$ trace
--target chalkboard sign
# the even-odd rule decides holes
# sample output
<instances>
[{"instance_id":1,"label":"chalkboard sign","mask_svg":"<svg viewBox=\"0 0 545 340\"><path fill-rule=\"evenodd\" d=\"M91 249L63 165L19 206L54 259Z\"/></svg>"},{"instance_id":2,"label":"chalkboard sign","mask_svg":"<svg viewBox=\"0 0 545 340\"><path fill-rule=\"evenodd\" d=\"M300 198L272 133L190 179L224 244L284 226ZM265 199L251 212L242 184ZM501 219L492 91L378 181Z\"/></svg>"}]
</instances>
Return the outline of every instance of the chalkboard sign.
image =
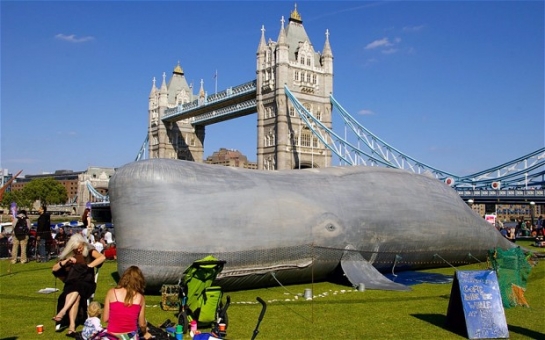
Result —
<instances>
[{"instance_id":1,"label":"chalkboard sign","mask_svg":"<svg viewBox=\"0 0 545 340\"><path fill-rule=\"evenodd\" d=\"M480 271L457 271L453 283L447 313L446 326L454 331L459 332L465 328L466 334L469 339L484 339L509 338L509 334L506 321L497 278L495 271L491 270L484 270Z\"/></svg>"}]
</instances>

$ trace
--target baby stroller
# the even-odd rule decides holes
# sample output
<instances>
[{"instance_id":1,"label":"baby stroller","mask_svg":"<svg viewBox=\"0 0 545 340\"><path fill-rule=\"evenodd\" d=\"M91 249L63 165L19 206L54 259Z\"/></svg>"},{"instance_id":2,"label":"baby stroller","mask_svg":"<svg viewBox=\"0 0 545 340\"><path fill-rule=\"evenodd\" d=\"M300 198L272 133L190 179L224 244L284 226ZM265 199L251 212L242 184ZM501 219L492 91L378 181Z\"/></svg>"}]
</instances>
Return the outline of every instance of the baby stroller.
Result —
<instances>
[{"instance_id":1,"label":"baby stroller","mask_svg":"<svg viewBox=\"0 0 545 340\"><path fill-rule=\"evenodd\" d=\"M196 261L186 269L178 283L180 288L179 293L180 305L178 317L178 324L183 325L183 329L184 333L188 331L189 323L193 320L197 322L198 327L203 327L212 326L212 332L222 339L225 336L228 322L227 312L230 302L230 297L226 296L226 302L224 305L222 300L223 294L221 287L212 285L218 274L222 271L225 261L219 260L212 256L208 256L204 258Z\"/></svg>"}]
</instances>

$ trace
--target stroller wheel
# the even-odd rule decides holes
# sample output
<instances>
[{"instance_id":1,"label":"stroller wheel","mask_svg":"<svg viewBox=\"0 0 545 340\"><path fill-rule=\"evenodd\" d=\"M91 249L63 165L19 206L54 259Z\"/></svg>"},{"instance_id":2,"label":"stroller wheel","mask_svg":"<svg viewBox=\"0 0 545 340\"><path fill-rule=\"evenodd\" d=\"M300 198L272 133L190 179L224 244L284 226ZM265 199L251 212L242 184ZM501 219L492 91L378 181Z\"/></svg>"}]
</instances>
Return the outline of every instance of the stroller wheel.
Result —
<instances>
[{"instance_id":1,"label":"stroller wheel","mask_svg":"<svg viewBox=\"0 0 545 340\"><path fill-rule=\"evenodd\" d=\"M188 330L189 322L187 313L185 310L181 310L178 316L178 324L183 325L183 330L184 334L188 332Z\"/></svg>"}]
</instances>

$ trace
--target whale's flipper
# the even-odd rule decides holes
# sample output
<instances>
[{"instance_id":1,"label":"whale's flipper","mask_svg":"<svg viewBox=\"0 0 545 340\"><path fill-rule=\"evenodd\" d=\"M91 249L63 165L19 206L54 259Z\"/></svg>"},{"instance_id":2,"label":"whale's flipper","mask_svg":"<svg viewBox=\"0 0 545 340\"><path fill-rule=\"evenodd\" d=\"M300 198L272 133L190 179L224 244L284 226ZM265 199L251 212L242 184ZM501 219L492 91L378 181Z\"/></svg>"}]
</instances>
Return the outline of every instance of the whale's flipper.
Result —
<instances>
[{"instance_id":1,"label":"whale's flipper","mask_svg":"<svg viewBox=\"0 0 545 340\"><path fill-rule=\"evenodd\" d=\"M410 287L394 282L384 276L366 260L363 257L359 252L350 249L354 248L348 245L341 259L341 266L347 278L354 286L358 286L361 282L364 284L366 289L386 290L407 291L411 290Z\"/></svg>"}]
</instances>

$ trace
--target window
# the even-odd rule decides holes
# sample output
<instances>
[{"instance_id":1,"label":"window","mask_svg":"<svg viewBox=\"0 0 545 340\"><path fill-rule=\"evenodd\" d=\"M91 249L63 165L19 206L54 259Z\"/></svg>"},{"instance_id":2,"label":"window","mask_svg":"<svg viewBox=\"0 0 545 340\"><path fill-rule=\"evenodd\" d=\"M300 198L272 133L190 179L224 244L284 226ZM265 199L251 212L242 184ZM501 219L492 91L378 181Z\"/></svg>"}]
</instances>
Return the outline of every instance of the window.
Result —
<instances>
[{"instance_id":1,"label":"window","mask_svg":"<svg viewBox=\"0 0 545 340\"><path fill-rule=\"evenodd\" d=\"M313 137L312 140L312 144L313 142L312 146L315 148L319 147L318 146L318 139L317 137Z\"/></svg>"},{"instance_id":2,"label":"window","mask_svg":"<svg viewBox=\"0 0 545 340\"><path fill-rule=\"evenodd\" d=\"M308 128L304 128L301 134L301 146L306 147L310 147L311 145L311 133L309 129Z\"/></svg>"},{"instance_id":3,"label":"window","mask_svg":"<svg viewBox=\"0 0 545 340\"><path fill-rule=\"evenodd\" d=\"M295 111L294 107L290 107L289 110L289 114L291 117L295 117Z\"/></svg>"},{"instance_id":4,"label":"window","mask_svg":"<svg viewBox=\"0 0 545 340\"><path fill-rule=\"evenodd\" d=\"M299 81L299 71L295 71L294 76L295 81Z\"/></svg>"},{"instance_id":5,"label":"window","mask_svg":"<svg viewBox=\"0 0 545 340\"><path fill-rule=\"evenodd\" d=\"M266 146L274 146L275 144L275 130L272 128L271 128L266 138Z\"/></svg>"}]
</instances>

